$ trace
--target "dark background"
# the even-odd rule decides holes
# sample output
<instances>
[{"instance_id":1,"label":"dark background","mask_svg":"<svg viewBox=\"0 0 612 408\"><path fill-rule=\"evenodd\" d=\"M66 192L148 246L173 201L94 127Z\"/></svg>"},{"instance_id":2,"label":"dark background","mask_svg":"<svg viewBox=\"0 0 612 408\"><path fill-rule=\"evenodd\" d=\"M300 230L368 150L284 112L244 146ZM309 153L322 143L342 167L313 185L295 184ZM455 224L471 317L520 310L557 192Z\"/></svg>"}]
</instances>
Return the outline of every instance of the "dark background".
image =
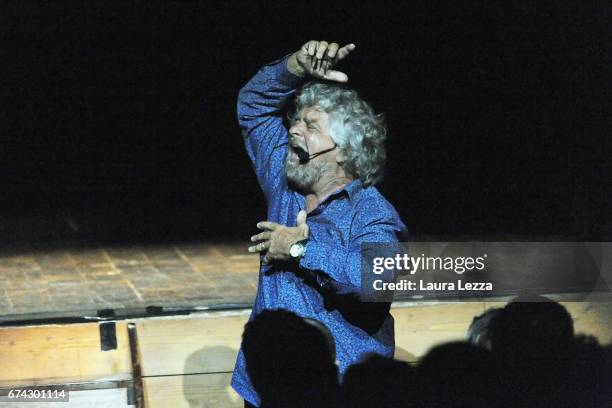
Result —
<instances>
[{"instance_id":1,"label":"dark background","mask_svg":"<svg viewBox=\"0 0 612 408\"><path fill-rule=\"evenodd\" d=\"M294 51L309 39L357 43L357 50L342 66L356 89L387 117L389 129L387 176L379 188L398 210L415 237L476 238L514 237L536 239L612 240L610 91L611 63L610 8L601 3L541 3L525 5L484 2L411 5L391 2L367 6L334 2L213 2L105 1L29 2L2 2L1 17L2 138L1 243L64 240L150 241L248 238L256 222L265 217L265 204L243 148L235 116L235 100L241 86L264 64Z\"/></svg>"}]
</instances>

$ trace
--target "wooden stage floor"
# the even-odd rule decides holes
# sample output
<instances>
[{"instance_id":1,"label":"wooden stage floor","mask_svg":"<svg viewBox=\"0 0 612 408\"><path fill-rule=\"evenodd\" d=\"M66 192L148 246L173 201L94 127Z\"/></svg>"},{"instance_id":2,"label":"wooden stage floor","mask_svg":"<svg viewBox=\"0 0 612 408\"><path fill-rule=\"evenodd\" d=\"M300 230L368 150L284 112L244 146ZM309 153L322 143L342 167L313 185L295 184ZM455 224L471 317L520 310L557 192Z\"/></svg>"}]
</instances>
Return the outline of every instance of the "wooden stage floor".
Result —
<instances>
[{"instance_id":1,"label":"wooden stage floor","mask_svg":"<svg viewBox=\"0 0 612 408\"><path fill-rule=\"evenodd\" d=\"M202 242L181 244L125 246L26 251L16 254L0 254L0 321L49 316L79 316L103 309L130 309L157 306L176 308L240 306L250 308L256 293L257 275L259 260L258 255L247 253L248 242L241 243L215 244Z\"/></svg>"},{"instance_id":2,"label":"wooden stage floor","mask_svg":"<svg viewBox=\"0 0 612 408\"><path fill-rule=\"evenodd\" d=\"M61 247L52 247L32 244L0 252L0 324L26 320L96 317L101 310L109 318L107 309L112 309L117 317L143 317L160 314L178 314L189 311L251 308L256 294L259 263L259 255L247 253L249 241L192 241L158 244L86 244L84 239L73 241L59 240ZM571 295L554 298L560 300L572 300ZM396 301L410 300L396 297Z\"/></svg>"}]
</instances>

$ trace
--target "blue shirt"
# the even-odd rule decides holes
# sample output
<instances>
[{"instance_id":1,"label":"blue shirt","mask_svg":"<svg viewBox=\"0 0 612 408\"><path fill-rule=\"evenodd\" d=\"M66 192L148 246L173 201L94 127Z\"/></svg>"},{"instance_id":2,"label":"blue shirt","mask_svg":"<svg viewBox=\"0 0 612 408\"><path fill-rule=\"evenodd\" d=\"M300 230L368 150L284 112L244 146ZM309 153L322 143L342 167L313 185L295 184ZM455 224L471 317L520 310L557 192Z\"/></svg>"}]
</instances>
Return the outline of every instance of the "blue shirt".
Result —
<instances>
[{"instance_id":1,"label":"blue shirt","mask_svg":"<svg viewBox=\"0 0 612 408\"><path fill-rule=\"evenodd\" d=\"M359 302L361 275L360 245L365 242L397 242L405 227L392 205L372 186L364 188L360 180L355 180L333 194L308 215L307 222L310 233L305 255L298 263L281 266L261 265L257 293L250 319L265 309L283 308L301 316L318 320L327 326L335 339L336 353L341 375L351 365L371 352L390 357L394 355L394 334L393 319L389 313L389 304ZM283 109L304 79L289 73L286 67L288 56L264 66L240 91L237 107L238 118L248 155L251 160L268 205L268 220L288 226L295 226L298 212L305 208L305 197L287 186L284 169L288 146L288 131L283 122ZM232 387L245 399L258 407L260 400L247 375L244 357L240 349L232 379Z\"/></svg>"}]
</instances>

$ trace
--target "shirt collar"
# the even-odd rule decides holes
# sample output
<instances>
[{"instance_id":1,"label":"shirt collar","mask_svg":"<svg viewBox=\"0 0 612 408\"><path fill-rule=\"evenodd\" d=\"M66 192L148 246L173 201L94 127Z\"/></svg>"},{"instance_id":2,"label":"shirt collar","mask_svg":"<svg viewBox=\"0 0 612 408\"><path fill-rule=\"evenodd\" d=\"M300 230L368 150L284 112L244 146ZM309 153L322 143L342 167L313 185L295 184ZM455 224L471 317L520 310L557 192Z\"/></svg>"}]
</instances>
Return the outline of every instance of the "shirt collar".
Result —
<instances>
[{"instance_id":1,"label":"shirt collar","mask_svg":"<svg viewBox=\"0 0 612 408\"><path fill-rule=\"evenodd\" d=\"M320 203L319 207L327 205L330 201L334 199L341 194L346 193L349 199L349 200L353 200L356 195L363 189L363 185L360 179L356 179L344 186L330 195L324 202ZM305 198L302 194L295 192L295 193L299 198L299 204L301 209L305 209Z\"/></svg>"},{"instance_id":2,"label":"shirt collar","mask_svg":"<svg viewBox=\"0 0 612 408\"><path fill-rule=\"evenodd\" d=\"M353 200L354 196L361 190L364 188L360 179L356 179L351 182L333 193L328 197L325 201L332 199L343 193L347 194L350 200Z\"/></svg>"},{"instance_id":3,"label":"shirt collar","mask_svg":"<svg viewBox=\"0 0 612 408\"><path fill-rule=\"evenodd\" d=\"M355 179L350 183L343 187L340 191L346 191L350 199L352 200L356 194L364 188L360 179Z\"/></svg>"}]
</instances>

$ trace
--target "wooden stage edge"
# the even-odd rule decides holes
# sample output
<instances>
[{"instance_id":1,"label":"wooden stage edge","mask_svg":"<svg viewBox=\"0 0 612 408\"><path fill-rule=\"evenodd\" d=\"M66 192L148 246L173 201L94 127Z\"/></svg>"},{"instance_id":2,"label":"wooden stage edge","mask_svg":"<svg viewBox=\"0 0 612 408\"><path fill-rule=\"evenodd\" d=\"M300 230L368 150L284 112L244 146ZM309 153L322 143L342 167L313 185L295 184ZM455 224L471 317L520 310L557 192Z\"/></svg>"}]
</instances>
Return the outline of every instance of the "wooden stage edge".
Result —
<instances>
[{"instance_id":1,"label":"wooden stage edge","mask_svg":"<svg viewBox=\"0 0 612 408\"><path fill-rule=\"evenodd\" d=\"M102 347L100 322L2 327L0 331L0 359L3 363L3 369L0 373L0 389L18 386L57 384L69 384L76 389L75 396L85 402L69 406L86 407L110 397L123 402L111 406L133 407L132 384L140 383L146 408L212 406L223 408L242 408L242 400L230 387L231 374L240 344L243 328L250 314L250 309L235 310L194 312L188 315L132 318L107 322L114 323L116 344L108 350ZM415 363L436 345L450 341L464 340L472 319L490 307L501 307L507 303L499 299L479 299L472 302L402 302L393 305L391 312L395 320L396 344L396 359ZM592 301L577 302L565 300L561 302L573 317L576 334L594 335L602 344L612 343L612 302ZM130 347L128 324L136 326L137 336L136 354L140 363L140 376L136 374L131 363L134 349ZM109 383L115 383L115 395Z\"/></svg>"}]
</instances>

